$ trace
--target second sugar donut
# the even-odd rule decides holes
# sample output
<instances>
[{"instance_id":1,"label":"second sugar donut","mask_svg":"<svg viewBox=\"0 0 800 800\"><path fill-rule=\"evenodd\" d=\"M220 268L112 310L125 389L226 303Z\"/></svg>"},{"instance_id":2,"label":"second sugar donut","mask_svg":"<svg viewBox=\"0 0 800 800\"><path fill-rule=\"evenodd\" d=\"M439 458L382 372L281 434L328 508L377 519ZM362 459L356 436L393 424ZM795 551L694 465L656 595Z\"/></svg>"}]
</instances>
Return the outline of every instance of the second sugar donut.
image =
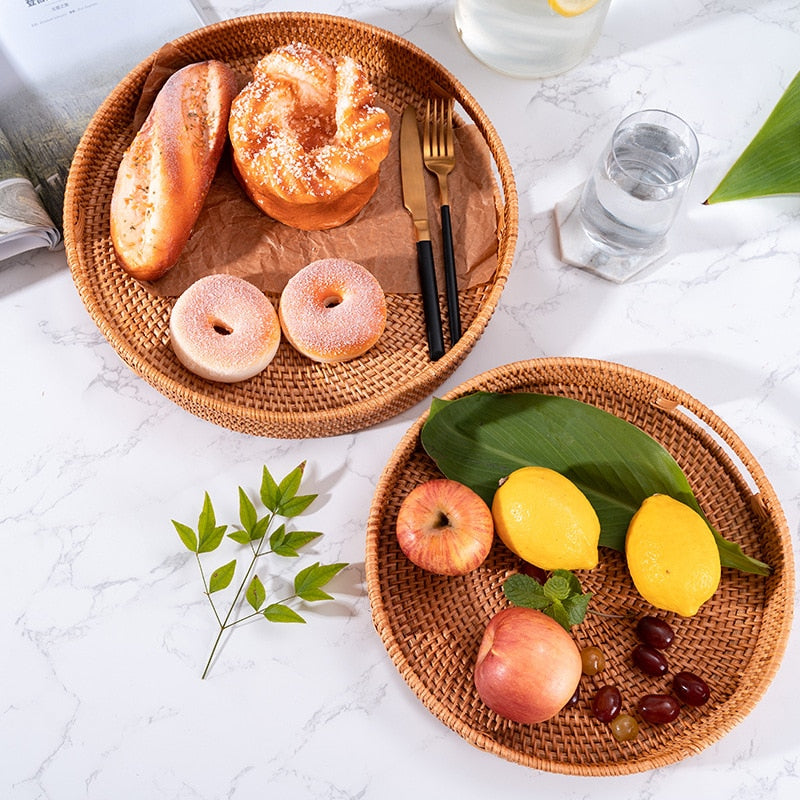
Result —
<instances>
[{"instance_id":1,"label":"second sugar donut","mask_svg":"<svg viewBox=\"0 0 800 800\"><path fill-rule=\"evenodd\" d=\"M363 266L345 259L328 258L313 262L300 270L288 281L281 295L279 306L280 324L287 339L295 349L315 361L329 363L347 361L363 354L377 342L385 329L386 317L386 302L384 293L377 279Z\"/></svg>"},{"instance_id":2,"label":"second sugar donut","mask_svg":"<svg viewBox=\"0 0 800 800\"><path fill-rule=\"evenodd\" d=\"M208 380L230 383L241 381L254 376L266 368L273 358L280 344L280 326L273 305L262 292L244 279L225 274L215 274L199 279L183 292L174 305L169 322L171 344L178 358L187 369Z\"/></svg>"}]
</instances>

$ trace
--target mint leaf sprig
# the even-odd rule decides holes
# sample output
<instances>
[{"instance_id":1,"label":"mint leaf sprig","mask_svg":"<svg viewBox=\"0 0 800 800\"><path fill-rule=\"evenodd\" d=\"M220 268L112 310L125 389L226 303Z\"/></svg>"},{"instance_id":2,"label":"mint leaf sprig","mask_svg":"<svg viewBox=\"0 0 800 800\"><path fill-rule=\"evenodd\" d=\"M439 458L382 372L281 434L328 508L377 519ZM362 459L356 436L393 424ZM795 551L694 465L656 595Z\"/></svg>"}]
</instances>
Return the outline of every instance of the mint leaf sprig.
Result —
<instances>
[{"instance_id":1,"label":"mint leaf sprig","mask_svg":"<svg viewBox=\"0 0 800 800\"><path fill-rule=\"evenodd\" d=\"M171 520L185 548L195 554L203 585L219 629L201 677L206 678L224 633L236 625L260 616L271 622L306 623L304 617L288 604L295 599L311 603L334 599L323 588L347 563L322 564L317 562L300 570L293 578L293 592L282 599L268 603L266 590L255 569L261 557L270 554L286 558L298 558L300 548L321 536L320 532L288 530L284 521L272 530L277 518L290 519L302 513L316 498L317 494L298 494L306 462L303 462L277 483L267 467L263 466L259 496L268 513L261 516L245 491L239 486L239 528L227 533L229 525L218 525L210 496L206 491L196 530L183 523ZM224 615L212 595L227 589L232 583L237 571L238 559L233 559L217 567L207 576L201 555L217 551L227 534L228 539L248 549L250 558L234 596Z\"/></svg>"},{"instance_id":2,"label":"mint leaf sprig","mask_svg":"<svg viewBox=\"0 0 800 800\"><path fill-rule=\"evenodd\" d=\"M583 592L579 579L569 570L554 570L543 584L527 574L517 573L508 577L503 585L504 594L512 604L539 610L551 617L569 632L572 626L579 624L584 620L592 594Z\"/></svg>"}]
</instances>

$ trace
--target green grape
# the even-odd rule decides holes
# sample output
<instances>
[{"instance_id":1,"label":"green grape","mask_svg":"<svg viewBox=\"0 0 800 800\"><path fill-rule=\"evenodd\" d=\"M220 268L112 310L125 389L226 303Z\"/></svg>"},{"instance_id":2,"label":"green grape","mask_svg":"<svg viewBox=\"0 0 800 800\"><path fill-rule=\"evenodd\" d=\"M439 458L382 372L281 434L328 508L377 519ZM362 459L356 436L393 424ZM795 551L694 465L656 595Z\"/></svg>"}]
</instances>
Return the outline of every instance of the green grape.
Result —
<instances>
[{"instance_id":1,"label":"green grape","mask_svg":"<svg viewBox=\"0 0 800 800\"><path fill-rule=\"evenodd\" d=\"M621 713L610 722L609 726L614 737L620 742L633 740L637 738L639 731L639 727L635 718L629 714L625 713Z\"/></svg>"},{"instance_id":2,"label":"green grape","mask_svg":"<svg viewBox=\"0 0 800 800\"><path fill-rule=\"evenodd\" d=\"M605 658L601 649L595 646L589 646L581 649L581 657L583 674L590 676L596 675L604 669L605 665Z\"/></svg>"}]
</instances>

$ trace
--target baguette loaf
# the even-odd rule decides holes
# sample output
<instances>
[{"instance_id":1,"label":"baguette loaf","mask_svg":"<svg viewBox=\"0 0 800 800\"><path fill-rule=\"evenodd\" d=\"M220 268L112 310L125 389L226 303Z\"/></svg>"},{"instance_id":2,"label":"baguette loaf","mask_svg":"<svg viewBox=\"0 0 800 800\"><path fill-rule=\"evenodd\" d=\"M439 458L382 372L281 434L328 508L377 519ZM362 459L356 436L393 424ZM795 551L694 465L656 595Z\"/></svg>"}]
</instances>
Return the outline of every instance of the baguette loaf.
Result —
<instances>
[{"instance_id":1,"label":"baguette loaf","mask_svg":"<svg viewBox=\"0 0 800 800\"><path fill-rule=\"evenodd\" d=\"M226 142L230 106L238 88L233 70L222 62L212 60L189 65L174 73L160 90L146 119L121 161L112 195L110 215L111 240L119 262L128 273L139 280L156 280L175 264L188 240L209 190Z\"/></svg>"}]
</instances>

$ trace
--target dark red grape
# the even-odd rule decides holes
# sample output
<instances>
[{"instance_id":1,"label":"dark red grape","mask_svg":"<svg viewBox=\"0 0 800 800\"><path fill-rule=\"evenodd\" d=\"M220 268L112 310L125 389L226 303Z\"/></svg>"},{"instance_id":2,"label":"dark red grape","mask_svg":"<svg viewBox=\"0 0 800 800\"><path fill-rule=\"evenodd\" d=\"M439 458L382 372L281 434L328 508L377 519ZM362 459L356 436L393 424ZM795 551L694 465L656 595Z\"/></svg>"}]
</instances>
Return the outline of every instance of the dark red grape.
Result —
<instances>
[{"instance_id":1,"label":"dark red grape","mask_svg":"<svg viewBox=\"0 0 800 800\"><path fill-rule=\"evenodd\" d=\"M656 694L648 694L640 699L637 708L639 713L643 720L650 723L657 724L662 724L672 722L678 717L680 710L680 705L676 699L670 695Z\"/></svg>"},{"instance_id":2,"label":"dark red grape","mask_svg":"<svg viewBox=\"0 0 800 800\"><path fill-rule=\"evenodd\" d=\"M535 579L539 583L543 585L546 581L548 577L548 573L543 569L527 562L524 562L521 567L520 571L524 574Z\"/></svg>"},{"instance_id":3,"label":"dark red grape","mask_svg":"<svg viewBox=\"0 0 800 800\"><path fill-rule=\"evenodd\" d=\"M578 684L573 694L564 706L563 708L566 709L570 708L576 705L580 698L581 689L580 684Z\"/></svg>"},{"instance_id":4,"label":"dark red grape","mask_svg":"<svg viewBox=\"0 0 800 800\"><path fill-rule=\"evenodd\" d=\"M633 662L641 671L650 676L661 676L667 673L668 669L668 663L666 657L657 649L648 645L641 644L635 647L632 654Z\"/></svg>"},{"instance_id":5,"label":"dark red grape","mask_svg":"<svg viewBox=\"0 0 800 800\"><path fill-rule=\"evenodd\" d=\"M664 620L660 618L652 616L644 616L638 622L636 628L636 633L641 642L657 649L666 649L671 645L674 639L674 632L671 626Z\"/></svg>"},{"instance_id":6,"label":"dark red grape","mask_svg":"<svg viewBox=\"0 0 800 800\"><path fill-rule=\"evenodd\" d=\"M595 717L600 721L604 723L609 723L619 714L621 707L621 695L619 691L615 686L609 685L604 685L598 690L593 699L592 704L592 710Z\"/></svg>"},{"instance_id":7,"label":"dark red grape","mask_svg":"<svg viewBox=\"0 0 800 800\"><path fill-rule=\"evenodd\" d=\"M710 696L710 690L706 682L701 678L693 673L686 671L680 671L673 678L673 690L677 698L682 702L691 706L700 706L706 703Z\"/></svg>"}]
</instances>

